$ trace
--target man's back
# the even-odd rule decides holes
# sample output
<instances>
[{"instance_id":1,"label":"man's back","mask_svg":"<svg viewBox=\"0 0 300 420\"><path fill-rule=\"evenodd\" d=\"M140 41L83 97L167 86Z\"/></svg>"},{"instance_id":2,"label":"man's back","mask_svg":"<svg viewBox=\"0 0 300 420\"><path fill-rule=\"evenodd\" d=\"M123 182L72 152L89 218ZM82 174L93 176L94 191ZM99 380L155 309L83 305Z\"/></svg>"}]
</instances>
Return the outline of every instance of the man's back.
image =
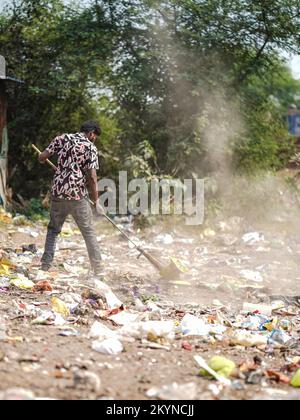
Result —
<instances>
[{"instance_id":1,"label":"man's back","mask_svg":"<svg viewBox=\"0 0 300 420\"><path fill-rule=\"evenodd\" d=\"M78 133L74 134L65 134L54 139L46 150L48 151L50 155L58 155L58 169L55 175L52 188L52 196L56 198L70 200L80 200L88 195L86 184L87 180L86 175L89 170L99 168L98 157L98 151L94 144L88 139L84 133Z\"/></svg>"}]
</instances>

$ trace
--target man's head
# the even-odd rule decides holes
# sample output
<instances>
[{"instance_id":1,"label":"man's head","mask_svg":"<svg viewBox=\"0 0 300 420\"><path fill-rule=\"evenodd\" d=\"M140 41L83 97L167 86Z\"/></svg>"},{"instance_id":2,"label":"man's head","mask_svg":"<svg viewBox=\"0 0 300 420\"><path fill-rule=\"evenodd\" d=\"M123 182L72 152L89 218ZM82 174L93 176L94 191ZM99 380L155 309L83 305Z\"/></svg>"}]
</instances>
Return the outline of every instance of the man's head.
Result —
<instances>
[{"instance_id":1,"label":"man's head","mask_svg":"<svg viewBox=\"0 0 300 420\"><path fill-rule=\"evenodd\" d=\"M83 123L80 130L81 132L85 133L85 134L90 141L95 142L97 138L97 136L100 136L102 132L102 131L99 124L97 122L93 121L88 121L84 123Z\"/></svg>"}]
</instances>

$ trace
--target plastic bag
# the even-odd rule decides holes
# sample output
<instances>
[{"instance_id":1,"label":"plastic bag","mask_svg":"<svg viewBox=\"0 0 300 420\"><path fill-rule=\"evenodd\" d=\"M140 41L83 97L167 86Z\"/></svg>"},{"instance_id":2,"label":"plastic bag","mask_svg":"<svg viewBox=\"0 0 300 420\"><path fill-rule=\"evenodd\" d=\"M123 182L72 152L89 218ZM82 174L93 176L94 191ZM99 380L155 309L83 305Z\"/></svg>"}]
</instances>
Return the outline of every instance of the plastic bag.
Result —
<instances>
[{"instance_id":1,"label":"plastic bag","mask_svg":"<svg viewBox=\"0 0 300 420\"><path fill-rule=\"evenodd\" d=\"M139 339L146 338L151 334L152 339L157 338L162 338L172 340L175 338L175 327L173 321L149 321L145 322L138 322L130 323L124 326L118 331L118 335L127 337L131 337Z\"/></svg>"},{"instance_id":2,"label":"plastic bag","mask_svg":"<svg viewBox=\"0 0 300 420\"><path fill-rule=\"evenodd\" d=\"M116 355L122 352L123 350L123 346L121 342L118 339L114 338L109 338L109 339L102 341L94 341L92 345L92 349L97 352L110 355Z\"/></svg>"},{"instance_id":3,"label":"plastic bag","mask_svg":"<svg viewBox=\"0 0 300 420\"><path fill-rule=\"evenodd\" d=\"M215 356L209 361L208 366L222 377L227 378L229 378L232 374L236 368L236 366L234 362L224 357L219 356ZM204 376L211 376L209 372L208 373L205 369L201 369L200 374Z\"/></svg>"},{"instance_id":4,"label":"plastic bag","mask_svg":"<svg viewBox=\"0 0 300 420\"><path fill-rule=\"evenodd\" d=\"M114 338L116 337L116 333L115 332L104 325L97 321L92 325L91 329L89 333L89 337L92 338L96 338L101 341L109 338Z\"/></svg>"},{"instance_id":5,"label":"plastic bag","mask_svg":"<svg viewBox=\"0 0 300 420\"><path fill-rule=\"evenodd\" d=\"M96 290L100 295L105 297L107 303L108 309L113 309L120 308L123 304L112 291L107 284L99 280L95 279L94 281Z\"/></svg>"},{"instance_id":6,"label":"plastic bag","mask_svg":"<svg viewBox=\"0 0 300 420\"><path fill-rule=\"evenodd\" d=\"M61 300L55 297L54 296L51 300L52 304L52 310L55 312L67 317L70 315L70 310L66 304Z\"/></svg>"},{"instance_id":7,"label":"plastic bag","mask_svg":"<svg viewBox=\"0 0 300 420\"><path fill-rule=\"evenodd\" d=\"M263 346L268 344L268 335L252 334L250 333L252 332L240 330L242 331L236 331L231 337L231 344L234 345L239 345L245 347L252 347Z\"/></svg>"},{"instance_id":8,"label":"plastic bag","mask_svg":"<svg viewBox=\"0 0 300 420\"><path fill-rule=\"evenodd\" d=\"M18 279L12 279L9 284L23 290L32 290L35 285L32 281L26 278L22 278Z\"/></svg>"},{"instance_id":9,"label":"plastic bag","mask_svg":"<svg viewBox=\"0 0 300 420\"><path fill-rule=\"evenodd\" d=\"M290 383L291 386L296 387L300 387L300 368L295 374Z\"/></svg>"},{"instance_id":10,"label":"plastic bag","mask_svg":"<svg viewBox=\"0 0 300 420\"><path fill-rule=\"evenodd\" d=\"M192 315L188 314L186 314L182 320L180 327L182 334L186 336L208 336L210 332L210 327L202 320Z\"/></svg>"}]
</instances>

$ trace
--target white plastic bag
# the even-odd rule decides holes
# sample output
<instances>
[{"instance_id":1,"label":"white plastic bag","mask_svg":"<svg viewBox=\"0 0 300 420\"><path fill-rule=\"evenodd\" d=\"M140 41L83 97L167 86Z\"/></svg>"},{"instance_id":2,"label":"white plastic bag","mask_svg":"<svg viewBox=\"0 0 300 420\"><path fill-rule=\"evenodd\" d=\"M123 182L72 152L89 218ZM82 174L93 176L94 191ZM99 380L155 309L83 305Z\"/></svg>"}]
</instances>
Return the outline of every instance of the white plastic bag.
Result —
<instances>
[{"instance_id":1,"label":"white plastic bag","mask_svg":"<svg viewBox=\"0 0 300 420\"><path fill-rule=\"evenodd\" d=\"M243 330L235 332L231 337L231 341L230 339L232 345L237 345L245 347L252 347L263 346L268 344L268 337L264 335L256 333L257 334L252 334L251 332Z\"/></svg>"},{"instance_id":2,"label":"white plastic bag","mask_svg":"<svg viewBox=\"0 0 300 420\"><path fill-rule=\"evenodd\" d=\"M243 305L243 312L251 313L258 312L261 314L266 316L269 317L272 315L273 308L271 305L257 304L253 304L245 302Z\"/></svg>"},{"instance_id":3,"label":"white plastic bag","mask_svg":"<svg viewBox=\"0 0 300 420\"><path fill-rule=\"evenodd\" d=\"M188 314L186 314L182 320L180 327L182 334L186 336L208 336L210 332L210 327L202 320L192 315Z\"/></svg>"},{"instance_id":4,"label":"white plastic bag","mask_svg":"<svg viewBox=\"0 0 300 420\"><path fill-rule=\"evenodd\" d=\"M149 334L151 334L156 337L161 338L172 340L175 338L175 327L173 321L150 321L144 322L136 322L130 323L124 326L118 331L118 335L126 337L131 337L139 339L147 338Z\"/></svg>"},{"instance_id":5,"label":"white plastic bag","mask_svg":"<svg viewBox=\"0 0 300 420\"><path fill-rule=\"evenodd\" d=\"M89 335L89 338L96 338L101 341L102 340L103 340L116 337L116 333L112 330L104 325L97 321L92 325Z\"/></svg>"},{"instance_id":6,"label":"white plastic bag","mask_svg":"<svg viewBox=\"0 0 300 420\"><path fill-rule=\"evenodd\" d=\"M123 346L121 342L118 339L114 338L109 338L109 339L102 341L94 341L92 345L92 349L97 352L110 355L116 355L122 352L123 350Z\"/></svg>"},{"instance_id":7,"label":"white plastic bag","mask_svg":"<svg viewBox=\"0 0 300 420\"><path fill-rule=\"evenodd\" d=\"M139 316L138 314L133 314L127 311L122 311L117 314L109 316L109 319L116 323L118 325L123 326L129 323L135 322Z\"/></svg>"},{"instance_id":8,"label":"white plastic bag","mask_svg":"<svg viewBox=\"0 0 300 420\"><path fill-rule=\"evenodd\" d=\"M262 283L264 280L264 279L261 273L257 271L249 270L241 270L240 273L241 277L244 279L258 283Z\"/></svg>"},{"instance_id":9,"label":"white plastic bag","mask_svg":"<svg viewBox=\"0 0 300 420\"><path fill-rule=\"evenodd\" d=\"M99 280L95 279L94 281L96 290L100 295L104 297L107 303L108 309L112 310L113 309L120 308L123 304L112 291L107 284Z\"/></svg>"}]
</instances>

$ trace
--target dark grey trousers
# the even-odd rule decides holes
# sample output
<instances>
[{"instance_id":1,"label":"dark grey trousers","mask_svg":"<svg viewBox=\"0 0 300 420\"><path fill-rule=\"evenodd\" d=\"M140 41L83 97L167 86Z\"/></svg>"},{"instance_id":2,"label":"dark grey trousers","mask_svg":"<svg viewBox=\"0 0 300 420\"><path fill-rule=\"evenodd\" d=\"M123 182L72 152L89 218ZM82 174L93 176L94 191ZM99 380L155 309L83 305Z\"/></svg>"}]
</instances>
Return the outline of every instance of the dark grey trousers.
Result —
<instances>
[{"instance_id":1,"label":"dark grey trousers","mask_svg":"<svg viewBox=\"0 0 300 420\"><path fill-rule=\"evenodd\" d=\"M77 201L73 200L71 201L53 198L52 199L51 203L50 222L48 228L44 254L42 258L42 264L46 266L50 267L54 258L56 247L57 239L68 216L72 215L76 223L82 234L86 244L91 264L93 270L97 270L101 269L101 255L97 240L96 233L93 226L93 213L88 200L84 199Z\"/></svg>"}]
</instances>

